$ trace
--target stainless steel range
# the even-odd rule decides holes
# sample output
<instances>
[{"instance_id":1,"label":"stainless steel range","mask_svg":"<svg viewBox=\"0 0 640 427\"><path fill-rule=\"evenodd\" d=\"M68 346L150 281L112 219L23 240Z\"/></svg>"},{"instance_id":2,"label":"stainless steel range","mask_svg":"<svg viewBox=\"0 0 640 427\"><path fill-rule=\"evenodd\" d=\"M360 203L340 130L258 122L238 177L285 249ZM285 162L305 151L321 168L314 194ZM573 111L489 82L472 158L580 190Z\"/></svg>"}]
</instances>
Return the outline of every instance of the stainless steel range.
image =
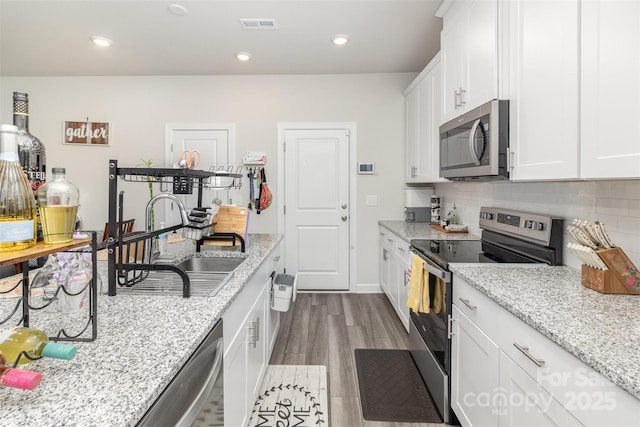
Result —
<instances>
[{"instance_id":1,"label":"stainless steel range","mask_svg":"<svg viewBox=\"0 0 640 427\"><path fill-rule=\"evenodd\" d=\"M437 294L434 290L444 282L446 311L435 314L434 310L427 314L411 312L410 332L409 336L411 353L446 424L457 422L450 405L451 344L449 327L451 318L452 303L451 299L453 283L448 263L545 263L551 265L561 265L563 244L563 220L559 218L504 209L483 207L480 211L479 225L482 230L482 240L411 240L411 251L422 259L429 278L430 295L432 299Z\"/></svg>"}]
</instances>

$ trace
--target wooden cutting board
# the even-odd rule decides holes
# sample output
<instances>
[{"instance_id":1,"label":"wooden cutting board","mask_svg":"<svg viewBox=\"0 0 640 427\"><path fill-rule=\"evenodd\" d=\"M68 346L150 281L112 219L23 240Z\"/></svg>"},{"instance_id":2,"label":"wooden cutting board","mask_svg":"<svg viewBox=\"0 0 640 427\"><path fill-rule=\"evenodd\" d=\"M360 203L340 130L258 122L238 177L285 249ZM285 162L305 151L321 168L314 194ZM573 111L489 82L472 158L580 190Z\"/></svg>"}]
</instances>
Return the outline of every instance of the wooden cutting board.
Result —
<instances>
[{"instance_id":1,"label":"wooden cutting board","mask_svg":"<svg viewBox=\"0 0 640 427\"><path fill-rule=\"evenodd\" d=\"M248 227L249 211L247 207L237 206L220 206L219 210L214 218L214 230L213 234L222 232L231 233L235 233L246 239ZM204 241L204 245L225 246L232 246L232 242L210 241Z\"/></svg>"}]
</instances>

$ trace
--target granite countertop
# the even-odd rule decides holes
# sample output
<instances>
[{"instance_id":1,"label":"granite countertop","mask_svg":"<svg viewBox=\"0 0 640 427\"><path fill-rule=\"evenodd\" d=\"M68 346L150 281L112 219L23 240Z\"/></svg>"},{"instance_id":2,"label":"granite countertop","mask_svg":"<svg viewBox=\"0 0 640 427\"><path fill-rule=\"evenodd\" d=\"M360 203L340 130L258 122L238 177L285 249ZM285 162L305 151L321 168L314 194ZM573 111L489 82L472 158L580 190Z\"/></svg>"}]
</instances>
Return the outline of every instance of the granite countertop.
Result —
<instances>
[{"instance_id":1,"label":"granite countertop","mask_svg":"<svg viewBox=\"0 0 640 427\"><path fill-rule=\"evenodd\" d=\"M134 426L145 413L217 322L224 312L283 236L277 235L248 235L245 255L235 251L218 251L203 245L202 253L207 255L242 256L247 258L235 271L228 283L214 297L196 297L186 298L167 296L119 295L112 297L100 294L98 298L98 333L95 342L77 342L78 354L72 361L65 361L43 358L31 363L28 368L43 373L43 381L33 392L0 387L0 423L3 427L16 426L63 426L67 425L106 426ZM60 312L55 308L31 313L31 326L52 333L50 324L60 321ZM195 253L195 246L189 241L169 245L169 252L178 258ZM106 262L99 262L98 271L106 283ZM4 316L8 301L18 300L0 300L0 317ZM80 331L84 325L77 322L68 329L71 333Z\"/></svg>"},{"instance_id":2,"label":"granite countertop","mask_svg":"<svg viewBox=\"0 0 640 427\"><path fill-rule=\"evenodd\" d=\"M408 243L413 239L429 239L452 240L480 240L480 237L469 233L447 233L436 230L432 228L430 223L414 223L398 220L384 220L378 222L380 226L383 226L404 240Z\"/></svg>"},{"instance_id":3,"label":"granite countertop","mask_svg":"<svg viewBox=\"0 0 640 427\"><path fill-rule=\"evenodd\" d=\"M603 294L581 286L581 272L570 267L561 267L503 264L450 264L451 270L507 310L581 360L608 379L640 400L640 316L640 296Z\"/></svg>"}]
</instances>

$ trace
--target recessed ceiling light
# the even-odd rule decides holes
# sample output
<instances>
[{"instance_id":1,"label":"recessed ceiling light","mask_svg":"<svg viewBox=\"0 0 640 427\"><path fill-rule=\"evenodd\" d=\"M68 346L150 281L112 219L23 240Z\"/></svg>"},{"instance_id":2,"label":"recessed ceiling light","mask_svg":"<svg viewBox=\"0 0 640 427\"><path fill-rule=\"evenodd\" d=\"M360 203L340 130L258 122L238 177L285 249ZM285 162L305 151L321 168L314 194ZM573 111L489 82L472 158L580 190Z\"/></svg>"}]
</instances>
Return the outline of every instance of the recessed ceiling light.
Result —
<instances>
[{"instance_id":1,"label":"recessed ceiling light","mask_svg":"<svg viewBox=\"0 0 640 427\"><path fill-rule=\"evenodd\" d=\"M246 61L250 60L252 56L250 53L246 52L237 52L236 55L235 55L238 60L242 61Z\"/></svg>"},{"instance_id":2,"label":"recessed ceiling light","mask_svg":"<svg viewBox=\"0 0 640 427\"><path fill-rule=\"evenodd\" d=\"M340 34L332 37L332 41L335 45L340 46L344 45L348 43L350 39L348 35Z\"/></svg>"},{"instance_id":3,"label":"recessed ceiling light","mask_svg":"<svg viewBox=\"0 0 640 427\"><path fill-rule=\"evenodd\" d=\"M112 45L113 43L110 39L100 36L94 36L90 37L91 41L98 46L103 47L108 47Z\"/></svg>"},{"instance_id":4,"label":"recessed ceiling light","mask_svg":"<svg viewBox=\"0 0 640 427\"><path fill-rule=\"evenodd\" d=\"M168 6L168 10L175 15L180 16L185 16L188 12L187 8L179 4L172 4Z\"/></svg>"}]
</instances>

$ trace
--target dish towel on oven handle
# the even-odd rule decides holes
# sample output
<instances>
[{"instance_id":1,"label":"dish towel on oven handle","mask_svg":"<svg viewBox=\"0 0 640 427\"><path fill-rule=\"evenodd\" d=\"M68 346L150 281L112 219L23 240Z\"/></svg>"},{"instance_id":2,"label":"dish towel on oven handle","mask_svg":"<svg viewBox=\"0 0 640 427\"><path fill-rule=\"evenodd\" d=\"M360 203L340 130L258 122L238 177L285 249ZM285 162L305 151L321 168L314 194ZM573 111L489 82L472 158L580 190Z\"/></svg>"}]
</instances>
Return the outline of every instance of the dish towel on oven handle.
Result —
<instances>
[{"instance_id":1,"label":"dish towel on oven handle","mask_svg":"<svg viewBox=\"0 0 640 427\"><path fill-rule=\"evenodd\" d=\"M424 267L424 261L419 256L414 255L412 262L411 273L408 292L407 306L416 313L430 313L430 300L428 272Z\"/></svg>"},{"instance_id":2,"label":"dish towel on oven handle","mask_svg":"<svg viewBox=\"0 0 640 427\"><path fill-rule=\"evenodd\" d=\"M432 308L435 314L446 313L445 287L446 285L444 280L436 276L435 281L434 294Z\"/></svg>"}]
</instances>

